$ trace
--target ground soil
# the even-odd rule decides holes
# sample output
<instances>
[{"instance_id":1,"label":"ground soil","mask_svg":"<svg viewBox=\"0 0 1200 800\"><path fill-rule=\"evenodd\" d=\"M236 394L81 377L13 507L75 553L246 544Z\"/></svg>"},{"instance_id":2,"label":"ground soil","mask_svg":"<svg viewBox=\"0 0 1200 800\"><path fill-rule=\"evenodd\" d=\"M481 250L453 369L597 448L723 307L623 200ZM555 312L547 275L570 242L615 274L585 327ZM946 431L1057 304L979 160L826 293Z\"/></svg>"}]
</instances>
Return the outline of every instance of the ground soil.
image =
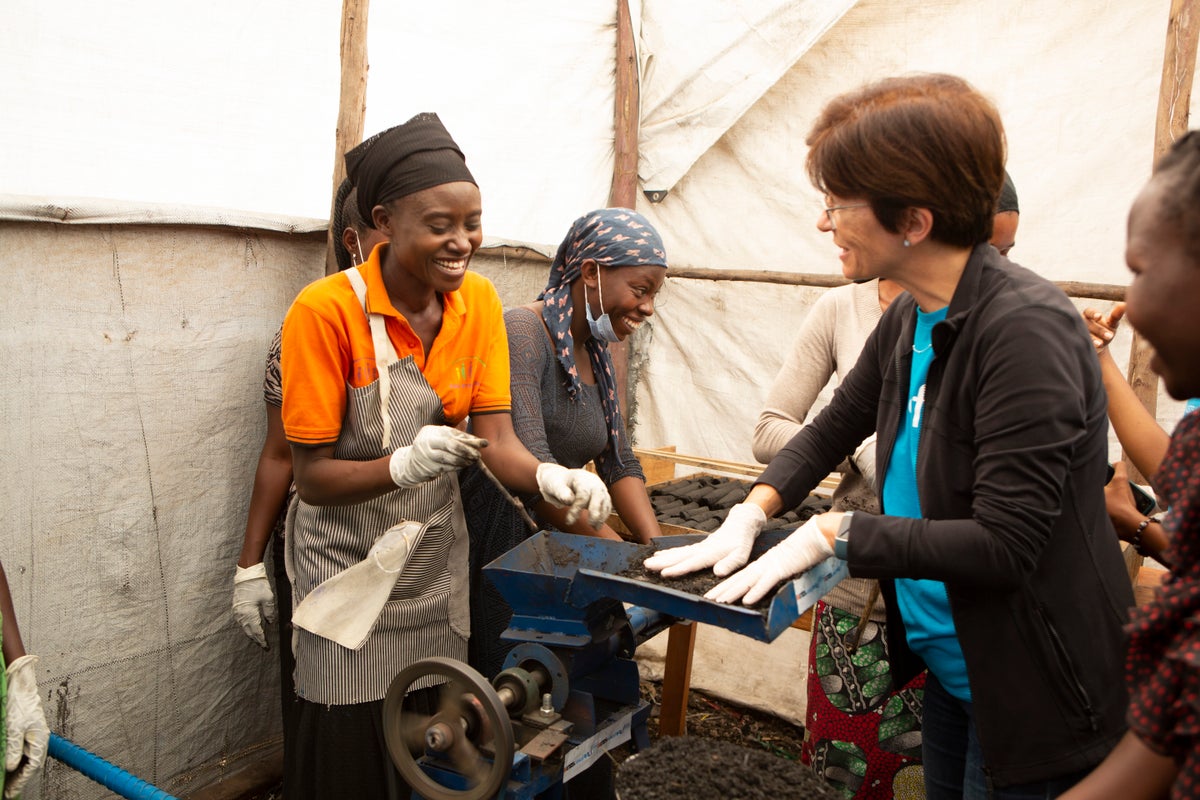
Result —
<instances>
[{"instance_id":1,"label":"ground soil","mask_svg":"<svg viewBox=\"0 0 1200 800\"><path fill-rule=\"evenodd\" d=\"M644 752L630 758L618 768L615 781L618 800L678 800L682 798L735 798L739 800L778 800L782 798L796 798L800 800L840 799L842 795L820 779L804 765L777 757L763 751L716 739L685 736L662 739Z\"/></svg>"},{"instance_id":2,"label":"ground soil","mask_svg":"<svg viewBox=\"0 0 1200 800\"><path fill-rule=\"evenodd\" d=\"M685 728L688 737L723 741L757 750L791 762L799 763L804 735L803 727L771 714L737 705L694 689L689 692ZM659 682L644 680L640 686L641 697L653 707L647 727L652 744L659 740L659 712L662 686ZM611 752L614 759L621 763L633 754L631 746L627 744Z\"/></svg>"}]
</instances>

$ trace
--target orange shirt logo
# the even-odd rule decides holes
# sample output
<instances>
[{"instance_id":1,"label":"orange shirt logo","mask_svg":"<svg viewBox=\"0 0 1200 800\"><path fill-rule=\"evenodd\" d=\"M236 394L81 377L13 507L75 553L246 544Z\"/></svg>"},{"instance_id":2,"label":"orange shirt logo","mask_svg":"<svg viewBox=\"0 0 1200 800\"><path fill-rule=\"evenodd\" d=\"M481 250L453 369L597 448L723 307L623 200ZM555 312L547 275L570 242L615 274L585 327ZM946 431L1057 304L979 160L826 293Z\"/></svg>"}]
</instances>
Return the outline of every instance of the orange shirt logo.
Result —
<instances>
[{"instance_id":1,"label":"orange shirt logo","mask_svg":"<svg viewBox=\"0 0 1200 800\"><path fill-rule=\"evenodd\" d=\"M476 356L470 356L458 359L454 363L453 370L454 382L451 388L471 390L472 394L481 383L487 365L484 360Z\"/></svg>"}]
</instances>

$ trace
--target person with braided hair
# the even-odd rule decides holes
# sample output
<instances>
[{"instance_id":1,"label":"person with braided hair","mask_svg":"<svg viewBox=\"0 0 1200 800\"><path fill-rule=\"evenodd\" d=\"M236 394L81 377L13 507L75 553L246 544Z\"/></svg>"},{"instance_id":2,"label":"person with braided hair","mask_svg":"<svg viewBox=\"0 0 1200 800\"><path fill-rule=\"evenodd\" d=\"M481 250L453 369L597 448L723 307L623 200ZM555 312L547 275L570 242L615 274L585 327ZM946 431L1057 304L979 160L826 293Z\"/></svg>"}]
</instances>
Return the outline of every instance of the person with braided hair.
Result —
<instances>
[{"instance_id":1,"label":"person with braided hair","mask_svg":"<svg viewBox=\"0 0 1200 800\"><path fill-rule=\"evenodd\" d=\"M291 451L283 432L281 413L283 403L280 367L282 324L268 350L263 387L267 429L257 464L242 545L235 572L232 607L234 617L247 635L263 649L270 649L263 623L277 623L277 652L280 670L280 693L285 752L291 739L291 718L296 699L293 682L294 659L291 646L291 589L284 565L284 520L287 504L294 493ZM338 237L337 262L342 271L363 262L363 251L368 253L384 238L378 231L365 223L357 209L357 195L348 178L339 187L336 206L338 212L331 223L331 232ZM268 578L264 560L269 542L272 548L274 591Z\"/></svg>"},{"instance_id":2,"label":"person with braided hair","mask_svg":"<svg viewBox=\"0 0 1200 800\"><path fill-rule=\"evenodd\" d=\"M1200 643L1196 622L1200 617L1200 413L1186 413L1175 428L1152 481L1169 509L1162 522L1170 571L1153 600L1134 611L1129 626L1124 678L1130 694L1126 719L1130 729L1103 762L1065 796L1063 800L1138 800L1153 798L1193 798L1200 795ZM1200 132L1193 131L1180 138L1156 164L1152 177L1136 198L1129 213L1126 260L1133 277L1126 294L1125 315L1133 327L1155 348L1151 366L1160 375L1169 394L1180 400L1200 396L1200 252Z\"/></svg>"}]
</instances>

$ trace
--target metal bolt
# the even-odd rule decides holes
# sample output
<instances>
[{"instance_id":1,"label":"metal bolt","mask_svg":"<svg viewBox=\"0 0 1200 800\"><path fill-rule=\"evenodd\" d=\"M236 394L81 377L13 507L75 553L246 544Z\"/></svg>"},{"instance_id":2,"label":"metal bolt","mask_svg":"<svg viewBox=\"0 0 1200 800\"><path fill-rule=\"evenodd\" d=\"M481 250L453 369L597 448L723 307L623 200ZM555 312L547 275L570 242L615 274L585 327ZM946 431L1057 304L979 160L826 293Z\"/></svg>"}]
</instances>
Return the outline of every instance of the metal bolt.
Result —
<instances>
[{"instance_id":1,"label":"metal bolt","mask_svg":"<svg viewBox=\"0 0 1200 800\"><path fill-rule=\"evenodd\" d=\"M426 730L425 737L426 746L431 750L437 752L444 752L451 745L453 738L453 734L450 728L443 722L439 722L432 725Z\"/></svg>"},{"instance_id":2,"label":"metal bolt","mask_svg":"<svg viewBox=\"0 0 1200 800\"><path fill-rule=\"evenodd\" d=\"M546 715L554 714L554 710L552 702L552 697L550 693L544 693L542 696L542 701L540 711L541 714Z\"/></svg>"}]
</instances>

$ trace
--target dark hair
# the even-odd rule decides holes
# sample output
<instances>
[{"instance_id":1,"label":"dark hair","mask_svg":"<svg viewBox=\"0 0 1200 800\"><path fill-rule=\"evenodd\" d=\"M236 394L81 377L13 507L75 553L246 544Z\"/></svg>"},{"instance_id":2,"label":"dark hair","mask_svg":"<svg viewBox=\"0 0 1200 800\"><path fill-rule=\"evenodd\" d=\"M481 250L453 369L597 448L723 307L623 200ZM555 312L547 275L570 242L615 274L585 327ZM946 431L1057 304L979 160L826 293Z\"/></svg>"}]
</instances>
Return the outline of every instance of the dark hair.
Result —
<instances>
[{"instance_id":1,"label":"dark hair","mask_svg":"<svg viewBox=\"0 0 1200 800\"><path fill-rule=\"evenodd\" d=\"M1019 214L1020 210L1018 197L1014 182L1009 174L1005 170L1003 187L999 199L997 207L997 213L1013 212Z\"/></svg>"},{"instance_id":2,"label":"dark hair","mask_svg":"<svg viewBox=\"0 0 1200 800\"><path fill-rule=\"evenodd\" d=\"M1167 182L1166 190L1160 193L1161 203L1159 210L1162 220L1176 226L1186 250L1193 259L1200 262L1200 130L1187 133L1175 142L1167 153L1158 160L1154 167L1154 178Z\"/></svg>"},{"instance_id":3,"label":"dark hair","mask_svg":"<svg viewBox=\"0 0 1200 800\"><path fill-rule=\"evenodd\" d=\"M970 247L990 239L997 202L1004 181L1005 137L999 115L993 104L961 78L941 73L883 79L832 99L821 112L808 137L807 171L814 186L827 194L867 200L884 229L899 232L904 211L911 207L929 208L933 214L932 238L955 246Z\"/></svg>"},{"instance_id":4,"label":"dark hair","mask_svg":"<svg viewBox=\"0 0 1200 800\"><path fill-rule=\"evenodd\" d=\"M353 266L353 261L342 242L342 235L347 227L353 227L360 236L374 227L364 221L357 206L357 191L349 179L345 179L339 186L335 199L335 211L330 230L334 240L335 257L339 270L343 271Z\"/></svg>"}]
</instances>

